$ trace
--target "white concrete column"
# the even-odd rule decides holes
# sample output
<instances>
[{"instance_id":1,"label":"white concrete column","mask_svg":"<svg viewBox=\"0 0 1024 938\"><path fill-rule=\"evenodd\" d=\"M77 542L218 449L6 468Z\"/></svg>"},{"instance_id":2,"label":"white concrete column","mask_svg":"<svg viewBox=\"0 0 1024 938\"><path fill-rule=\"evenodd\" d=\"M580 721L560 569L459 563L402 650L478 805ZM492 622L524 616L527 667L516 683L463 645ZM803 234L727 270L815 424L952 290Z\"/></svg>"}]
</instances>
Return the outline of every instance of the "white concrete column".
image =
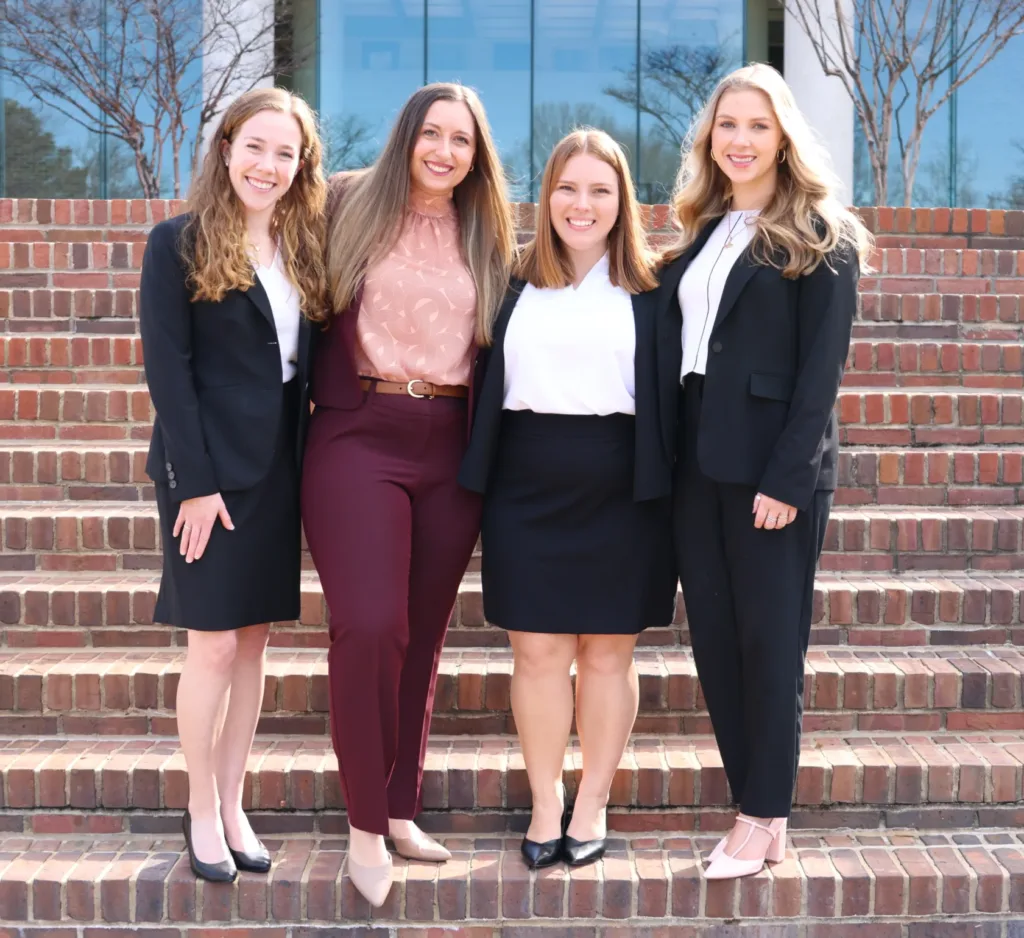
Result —
<instances>
[{"instance_id":1,"label":"white concrete column","mask_svg":"<svg viewBox=\"0 0 1024 938\"><path fill-rule=\"evenodd\" d=\"M219 115L238 95L252 87L270 87L274 84L271 70L274 52L272 26L275 14L274 0L204 0L203 6L205 43L203 54L203 97L206 102L212 89L222 81L226 68L237 56L240 48L250 47L232 68L235 78L222 100L218 114L205 126L203 134L203 150L204 154L219 119ZM224 18L225 14L230 14L231 29L216 28L218 19ZM268 77L256 79L260 74Z\"/></svg>"},{"instance_id":2,"label":"white concrete column","mask_svg":"<svg viewBox=\"0 0 1024 938\"><path fill-rule=\"evenodd\" d=\"M809 39L796 16L787 8L784 23L784 69L787 82L793 90L798 105L830 151L834 167L844 187L842 196L847 203L851 203L854 183L854 126L855 114L853 104L839 79L826 76ZM819 3L818 24L825 34L837 35L839 27L831 3ZM845 15L852 17L852 0L844 0Z\"/></svg>"}]
</instances>

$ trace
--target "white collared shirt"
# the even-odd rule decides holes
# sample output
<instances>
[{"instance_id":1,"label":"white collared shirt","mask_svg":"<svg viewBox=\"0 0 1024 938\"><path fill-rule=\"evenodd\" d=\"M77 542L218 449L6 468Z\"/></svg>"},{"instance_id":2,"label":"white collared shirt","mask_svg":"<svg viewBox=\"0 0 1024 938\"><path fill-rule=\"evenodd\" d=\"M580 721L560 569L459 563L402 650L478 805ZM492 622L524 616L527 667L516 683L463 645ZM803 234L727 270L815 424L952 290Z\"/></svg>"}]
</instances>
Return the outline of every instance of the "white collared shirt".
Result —
<instances>
[{"instance_id":1,"label":"white collared shirt","mask_svg":"<svg viewBox=\"0 0 1024 938\"><path fill-rule=\"evenodd\" d=\"M279 247L270 266L256 266L256 272L269 299L277 333L277 339L282 365L282 382L286 383L295 377L301 316L299 293L293 283L289 279L285 270Z\"/></svg>"},{"instance_id":2,"label":"white collared shirt","mask_svg":"<svg viewBox=\"0 0 1024 938\"><path fill-rule=\"evenodd\" d=\"M606 253L577 287L539 289L527 284L518 300L507 328L504 344L505 374L503 409L574 415L635 414L635 330L631 296L624 288L613 286L609 278L609 261Z\"/></svg>"},{"instance_id":3,"label":"white collared shirt","mask_svg":"<svg viewBox=\"0 0 1024 938\"><path fill-rule=\"evenodd\" d=\"M690 372L705 374L708 354L708 347L726 281L737 260L750 243L756 231L757 210L728 212L713 231L704 246L691 261L679 282L678 297L683 320L682 333L682 365L680 379Z\"/></svg>"}]
</instances>

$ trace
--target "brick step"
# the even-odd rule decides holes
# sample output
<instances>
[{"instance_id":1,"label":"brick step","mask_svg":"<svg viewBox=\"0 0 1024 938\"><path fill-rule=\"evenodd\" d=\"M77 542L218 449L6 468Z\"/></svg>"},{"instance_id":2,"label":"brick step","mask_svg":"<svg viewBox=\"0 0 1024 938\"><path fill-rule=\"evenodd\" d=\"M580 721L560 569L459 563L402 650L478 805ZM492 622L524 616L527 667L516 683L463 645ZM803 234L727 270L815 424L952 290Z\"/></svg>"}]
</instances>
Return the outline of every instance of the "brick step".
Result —
<instances>
[{"instance_id":1,"label":"brick step","mask_svg":"<svg viewBox=\"0 0 1024 938\"><path fill-rule=\"evenodd\" d=\"M519 857L519 837L445 837L454 859L441 865L395 859L393 886L384 905L373 913L348 880L344 839L305 836L267 838L275 863L270 875L242 874L233 886L197 882L190 872L181 834L105 837L9 836L0 840L0 896L16 936L76 935L81 925L87 938L114 934L118 925L139 938L184 938L188 935L303 936L388 936L427 938L452 928L473 938L519 935L548 938L652 938L656 936L756 938L957 938L967 935L1015 937L1024 905L1024 844L1018 832L994 830L924 832L913 828L873 833L806 832L792 835L785 860L745 880L707 881L701 872L718 836L660 834L611 837L607 856L595 865L573 870L561 865L531 873ZM212 923L235 926L237 933L209 927Z\"/></svg>"},{"instance_id":2,"label":"brick step","mask_svg":"<svg viewBox=\"0 0 1024 938\"><path fill-rule=\"evenodd\" d=\"M841 388L837 404L841 442L852 445L1003 445L1024 443L1024 393L1019 389L983 389L947 388L881 389ZM154 414L147 387L24 385L0 386L0 438L65 439L147 439Z\"/></svg>"},{"instance_id":3,"label":"brick step","mask_svg":"<svg viewBox=\"0 0 1024 938\"><path fill-rule=\"evenodd\" d=\"M843 383L846 387L869 386L958 386L1019 388L1024 386L1024 351L1018 337L1013 342L984 342L952 341L946 342L894 341L887 339L857 339L852 344Z\"/></svg>"},{"instance_id":4,"label":"brick step","mask_svg":"<svg viewBox=\"0 0 1024 938\"><path fill-rule=\"evenodd\" d=\"M1021 616L1024 575L1003 573L879 574L819 573L816 579L812 618L811 643L871 647L1024 644ZM160 647L185 644L185 632L157 624L151 620L159 582L159 572L144 570L107 573L41 572L0 572L0 645L11 648ZM507 632L484 622L479 574L469 573L463 579L446 639L447 647L507 647ZM270 642L277 647L326 647L327 612L319 582L314 571L303 574L300 620L274 624ZM640 634L641 646L663 646L689 642L683 605L680 599L674 626L649 629Z\"/></svg>"},{"instance_id":5,"label":"brick step","mask_svg":"<svg viewBox=\"0 0 1024 938\"><path fill-rule=\"evenodd\" d=\"M929 648L876 651L814 645L807 658L804 697L806 730L837 732L887 730L919 731L1024 730L1024 654L1013 648ZM184 652L170 650L107 649L87 652L0 649L0 733L176 735L175 701ZM515 733L509 695L513 659L508 649L449 649L442 654L434 703L433 732L446 735ZM689 648L641 649L635 654L640 683L640 712L635 729L640 733L697 734L712 732ZM327 730L328 696L327 663L324 651L269 650L260 734L321 733Z\"/></svg>"},{"instance_id":6,"label":"brick step","mask_svg":"<svg viewBox=\"0 0 1024 938\"><path fill-rule=\"evenodd\" d=\"M1004 341L961 340L956 337L948 341L895 340L887 337L858 339L852 344L845 381L846 386L889 385L948 385L1021 387L1024 376L1019 332L1015 332ZM0 380L24 384L143 383L141 341L137 334L117 336L0 334Z\"/></svg>"},{"instance_id":7,"label":"brick step","mask_svg":"<svg viewBox=\"0 0 1024 938\"><path fill-rule=\"evenodd\" d=\"M950 506L1016 504L1024 503L1024 448L1012 446L996 448L947 446L935 449L918 449L894 448L876 449L842 447L839 457L839 486L835 498L836 506L869 505L946 505ZM22 478L27 485L39 481L39 471L33 476L28 456L22 456ZM6 480L3 470L4 447L0 445L0 480Z\"/></svg>"},{"instance_id":8,"label":"brick step","mask_svg":"<svg viewBox=\"0 0 1024 938\"><path fill-rule=\"evenodd\" d=\"M888 571L893 570L1014 570L1024 568L1024 506L864 506L834 508L828 523L821 562L822 570ZM0 501L0 528L4 537L0 553L0 570L63 570L102 571L156 569L161 565L161 548L155 502L61 501ZM304 553L306 567L311 567L311 559Z\"/></svg>"},{"instance_id":9,"label":"brick step","mask_svg":"<svg viewBox=\"0 0 1024 938\"><path fill-rule=\"evenodd\" d=\"M844 827L843 810L873 807L877 826L885 809L915 807L921 826L943 826L942 813L964 807L975 824L1024 824L1024 732L830 734L805 734L793 803L805 814L800 826ZM26 824L7 821L9 829L46 831L30 826L35 809L175 811L187 807L188 783L184 757L176 739L96 735L60 737L41 734L0 738L0 775L3 815L21 817ZM716 817L733 803L718 749L713 736L633 736L620 760L610 791L610 804L617 809L614 827L626 830L692 829L705 813ZM509 813L528 808L532 797L517 737L448 737L432 736L428 742L422 791L424 810L463 812L448 830L494 830L499 816L505 829ZM327 734L257 737L246 772L244 804L247 809L282 813L336 811L344 806L335 754ZM565 756L562 776L571 795L578 785L583 762L578 740L571 738ZM432 827L446 824L444 815L433 818ZM681 819L670 819L676 809L684 809ZM949 816L958 825L967 814ZM635 816L628 808L652 813Z\"/></svg>"},{"instance_id":10,"label":"brick step","mask_svg":"<svg viewBox=\"0 0 1024 938\"><path fill-rule=\"evenodd\" d=\"M836 496L836 505L1008 505L1024 503L1024 446L990 449L982 447L947 447L935 450L907 450L843 449L840 453L840 488ZM0 500L71 500L140 501L153 499L153 486L145 472L148 441L108 441L66 440L58 441L0 441Z\"/></svg>"}]
</instances>

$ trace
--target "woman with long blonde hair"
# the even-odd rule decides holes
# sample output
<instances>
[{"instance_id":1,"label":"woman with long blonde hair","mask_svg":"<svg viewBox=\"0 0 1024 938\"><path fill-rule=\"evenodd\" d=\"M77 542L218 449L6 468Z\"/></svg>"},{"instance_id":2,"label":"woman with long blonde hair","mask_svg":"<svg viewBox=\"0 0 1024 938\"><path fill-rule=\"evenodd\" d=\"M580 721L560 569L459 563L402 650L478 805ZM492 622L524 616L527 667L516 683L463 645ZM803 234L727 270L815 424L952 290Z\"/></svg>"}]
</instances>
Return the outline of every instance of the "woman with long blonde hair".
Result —
<instances>
[{"instance_id":1,"label":"woman with long blonde hair","mask_svg":"<svg viewBox=\"0 0 1024 938\"><path fill-rule=\"evenodd\" d=\"M804 659L809 637L814 578L836 483L837 431L833 410L844 369L856 307L857 278L870 256L871 238L862 224L837 198L838 182L782 76L769 66L755 64L724 77L698 117L680 171L672 208L681 234L666 252L662 277L662 345L673 352L678 368L661 390L666 408L678 397L678 456L675 472L675 540L695 662L730 786L740 809L732 832L714 849L706 875L713 879L749 875L782 858L799 756Z\"/></svg>"},{"instance_id":2,"label":"woman with long blonde hair","mask_svg":"<svg viewBox=\"0 0 1024 938\"><path fill-rule=\"evenodd\" d=\"M574 131L556 145L545 167L538 206L536 237L527 245L496 324L482 382L471 442L459 477L468 488L484 493L482 586L486 620L508 631L514 655L511 702L532 794L532 817L521 850L528 867L539 868L563 861L575 867L594 862L604 854L610 787L637 715L639 688L632 654L640 631L672 622L677 577L672 552L671 506L673 415L659 408L655 278L625 153L606 132L587 128ZM584 763L570 819L567 815L562 766L575 708L570 670L576 661L575 714Z\"/></svg>"},{"instance_id":3,"label":"woman with long blonde hair","mask_svg":"<svg viewBox=\"0 0 1024 938\"><path fill-rule=\"evenodd\" d=\"M385 902L393 871L384 838L390 835L400 856L444 862L451 854L416 826L435 682L447 624L479 530L480 497L459 487L456 477L466 444L476 348L488 339L515 252L515 233L504 175L480 99L471 89L455 84L431 84L416 91L402 108L382 153L370 168L330 179L326 250L331 300L317 339L312 394L315 405L302 480L302 509L305 531L330 613L329 694L332 737L349 819L348 873L352 882L373 907Z\"/></svg>"},{"instance_id":4,"label":"woman with long blonde hair","mask_svg":"<svg viewBox=\"0 0 1024 938\"><path fill-rule=\"evenodd\" d=\"M309 106L286 90L253 89L235 100L223 114L190 195L186 213L153 227L142 263L140 322L146 376L156 413L146 470L154 481L165 560L154 620L188 629L188 648L177 691L177 722L189 779L189 806L182 820L192 871L210 881L232 881L240 869L266 873L271 859L242 811L243 781L262 701L264 657L271 622L298 618L300 602L300 532L298 477L309 401L306 389L309 331L302 314L318 314L325 301L326 279L320 247L326 189L321 167L321 146Z\"/></svg>"}]
</instances>

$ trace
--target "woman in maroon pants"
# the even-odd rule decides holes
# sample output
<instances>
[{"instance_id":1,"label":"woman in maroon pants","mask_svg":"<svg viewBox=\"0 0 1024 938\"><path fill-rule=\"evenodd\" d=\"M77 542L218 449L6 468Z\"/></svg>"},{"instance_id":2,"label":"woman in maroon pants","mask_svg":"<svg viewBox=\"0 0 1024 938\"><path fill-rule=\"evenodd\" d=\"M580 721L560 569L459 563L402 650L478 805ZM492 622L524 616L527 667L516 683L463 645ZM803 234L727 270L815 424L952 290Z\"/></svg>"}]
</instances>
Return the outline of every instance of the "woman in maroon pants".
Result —
<instances>
[{"instance_id":1,"label":"woman in maroon pants","mask_svg":"<svg viewBox=\"0 0 1024 938\"><path fill-rule=\"evenodd\" d=\"M443 861L449 853L415 826L436 674L448 620L479 530L480 499L456 483L468 431L469 390L477 345L489 343L492 321L505 289L515 247L514 227L503 173L481 103L473 90L452 84L432 84L415 92L401 111L382 154L368 170L332 177L328 199L327 262L332 308L317 339L312 384L313 413L303 469L301 515L330 613L329 685L332 734L350 826L348 870L352 882L374 907L383 903L391 886L391 861L383 837L390 835L400 856Z\"/></svg>"}]
</instances>

